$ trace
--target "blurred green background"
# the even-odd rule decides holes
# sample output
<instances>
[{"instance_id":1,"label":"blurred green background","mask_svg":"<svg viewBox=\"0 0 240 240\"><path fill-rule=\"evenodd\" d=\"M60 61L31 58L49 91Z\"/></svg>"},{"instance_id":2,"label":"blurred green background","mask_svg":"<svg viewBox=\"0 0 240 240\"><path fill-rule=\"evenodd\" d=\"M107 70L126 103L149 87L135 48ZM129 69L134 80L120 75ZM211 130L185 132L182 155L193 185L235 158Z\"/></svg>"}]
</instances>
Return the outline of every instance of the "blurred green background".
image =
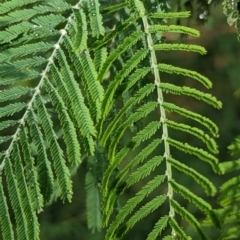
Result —
<instances>
[{"instance_id":1,"label":"blurred green background","mask_svg":"<svg viewBox=\"0 0 240 240\"><path fill-rule=\"evenodd\" d=\"M159 62L163 62L197 71L212 80L214 86L208 92L217 97L223 104L222 110L216 110L211 107L185 97L177 98L181 106L185 106L190 109L196 109L197 112L207 116L215 122L220 130L220 136L217 140L219 147L219 153L218 157L221 162L230 158L227 147L236 136L240 134L240 94L237 93L240 88L240 44L237 40L235 28L227 26L226 17L223 15L221 3L211 7L209 12L208 21L206 22L199 20L199 11L197 1L191 1L194 12L192 17L188 21L182 22L199 30L202 35L198 38L180 38L176 35L166 35L166 42L182 42L201 45L207 49L208 53L203 56L191 53L174 52L170 53L162 52L158 54ZM86 223L86 209L84 181L87 165L84 163L73 178L74 186L73 202L64 204L59 200L50 206L45 207L44 211L39 216L41 227L41 240L102 240L104 235L103 232L93 234L88 231ZM138 240L142 240L146 239L147 234L159 216L158 211L144 221L140 222L135 229L128 234L125 239ZM195 161L191 158L183 160L187 163L202 172L207 176L218 186L230 176L216 176L212 174L212 170L206 165L199 161ZM199 89L200 86L192 80L186 78L173 76L162 74L161 77L164 82L181 82L181 85L185 85L195 87ZM175 172L175 178L191 189L195 187L190 179ZM138 184L125 194L130 196L142 187ZM218 233L209 229L208 232L211 239L217 239ZM187 135L186 136L181 134L182 141L195 141ZM195 208L193 210L195 217L203 218ZM181 159L181 153L176 151L171 153ZM196 185L195 193L202 195L201 189L198 190ZM180 2L183 11L185 1ZM177 137L178 132L172 132ZM214 205L214 200L210 200ZM172 0L175 4L176 0ZM172 95L165 98L172 97ZM191 208L191 206L186 207Z\"/></svg>"}]
</instances>

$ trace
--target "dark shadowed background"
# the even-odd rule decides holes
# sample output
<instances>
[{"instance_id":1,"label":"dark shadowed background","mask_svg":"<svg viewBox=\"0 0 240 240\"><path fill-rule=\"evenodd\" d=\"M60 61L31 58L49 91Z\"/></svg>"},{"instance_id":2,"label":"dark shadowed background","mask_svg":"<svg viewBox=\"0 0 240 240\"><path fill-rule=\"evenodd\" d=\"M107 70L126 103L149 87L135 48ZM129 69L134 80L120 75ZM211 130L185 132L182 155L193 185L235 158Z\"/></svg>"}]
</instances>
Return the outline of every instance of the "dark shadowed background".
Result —
<instances>
[{"instance_id":1,"label":"dark shadowed background","mask_svg":"<svg viewBox=\"0 0 240 240\"><path fill-rule=\"evenodd\" d=\"M198 29L201 33L200 38L184 38L180 39L178 35L166 35L166 42L184 42L204 46L208 52L204 57L197 54L178 52L169 53L161 52L158 56L159 62L163 62L197 71L211 79L213 83L213 88L208 91L222 101L224 107L220 110L216 110L207 105L198 102L184 97L177 97L180 105L192 109L197 109L197 112L207 116L215 122L220 130L220 136L217 142L219 145L219 153L218 157L221 162L230 158L227 147L236 136L240 134L240 48L240 44L237 40L235 28L227 25L225 17L222 12L222 7L221 4L211 7L207 22L204 25L201 21L196 22L198 15L196 14L187 21L182 22ZM73 202L64 204L59 200L50 206L45 207L44 211L39 216L41 227L41 240L99 240L103 239L103 233L98 233L92 234L88 231L86 223L86 208L84 184L84 180L87 166L84 162L73 179L74 187ZM142 240L146 239L147 234L160 213L156 212L145 220L140 222L135 229L128 234L124 239L138 240ZM213 175L211 170L207 165L200 161L196 161L192 158L182 160L186 163L202 172L218 186L224 181L224 177ZM187 78L162 74L161 79L166 82L176 82L180 81L184 85L195 87L199 89L199 84ZM176 172L173 174L178 174L175 178L191 189L197 187L189 179ZM130 196L142 187L138 184L126 193ZM218 233L210 229L208 232L211 239L217 239ZM195 208L193 210L197 218L204 217ZM181 153L172 151L172 155L178 155L179 160L181 157ZM196 188L195 193L201 195L203 190ZM178 134L178 132L172 132L172 134ZM192 206L184 206L190 209ZM181 132L181 138L184 136ZM186 139L190 137L187 134ZM203 198L207 200L204 194ZM190 233L193 230L189 229ZM166 97L173 97L172 95Z\"/></svg>"}]
</instances>

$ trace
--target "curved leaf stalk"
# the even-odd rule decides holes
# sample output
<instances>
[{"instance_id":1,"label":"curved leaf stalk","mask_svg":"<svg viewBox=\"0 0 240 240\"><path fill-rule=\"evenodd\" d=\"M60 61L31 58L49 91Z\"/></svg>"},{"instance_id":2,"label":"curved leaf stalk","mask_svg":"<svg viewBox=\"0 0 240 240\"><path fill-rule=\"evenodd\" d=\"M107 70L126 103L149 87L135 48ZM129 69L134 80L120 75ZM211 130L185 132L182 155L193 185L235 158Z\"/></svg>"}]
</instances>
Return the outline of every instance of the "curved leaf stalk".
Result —
<instances>
[{"instance_id":1,"label":"curved leaf stalk","mask_svg":"<svg viewBox=\"0 0 240 240\"><path fill-rule=\"evenodd\" d=\"M163 132L162 138L164 143L164 150L165 148L164 156L166 160L166 174L168 181L168 190L167 195L169 199L170 200L173 198L173 189L170 183L169 183L172 178L172 170L171 165L167 160L171 157L170 152L170 146L167 140L168 138L168 127L166 123L166 113L164 108L162 105L164 101L163 94L163 93L160 87L161 82L160 75L158 68L158 66L156 54L154 48L154 44L152 36L150 32L149 31L149 23L144 11L143 12L144 7L138 10L141 17L143 23L144 31L146 34L148 48L150 52L151 62L151 67L153 71L155 80L155 84L157 89L158 100L160 113L161 115L160 120L162 124L162 128ZM170 218L174 218L175 214L174 208L171 206L171 202L169 201L170 207L169 214ZM136 0L138 7L142 5L142 2ZM172 235L175 236L175 232L176 231L172 230Z\"/></svg>"},{"instance_id":2,"label":"curved leaf stalk","mask_svg":"<svg viewBox=\"0 0 240 240\"><path fill-rule=\"evenodd\" d=\"M64 28L60 30L60 35L59 39L56 44L53 45L54 49L51 55L48 59L47 65L41 74L41 78L37 86L33 89L32 89L34 92L31 99L27 105L25 112L22 117L19 121L19 124L24 126L26 121L27 116L30 109L33 109L33 105L38 94L40 94L40 90L43 85L49 71L50 71L51 65L53 62L61 43L63 42L64 37L67 33L67 31L70 26L74 16L71 14ZM4 165L5 165L6 157L10 157L9 156L13 148L14 143L17 141L19 133L21 128L19 127L18 127L15 133L12 137L11 143L5 153L5 157L0 165L0 172L3 171ZM82 0L81 0L73 7L79 9L81 4Z\"/></svg>"}]
</instances>

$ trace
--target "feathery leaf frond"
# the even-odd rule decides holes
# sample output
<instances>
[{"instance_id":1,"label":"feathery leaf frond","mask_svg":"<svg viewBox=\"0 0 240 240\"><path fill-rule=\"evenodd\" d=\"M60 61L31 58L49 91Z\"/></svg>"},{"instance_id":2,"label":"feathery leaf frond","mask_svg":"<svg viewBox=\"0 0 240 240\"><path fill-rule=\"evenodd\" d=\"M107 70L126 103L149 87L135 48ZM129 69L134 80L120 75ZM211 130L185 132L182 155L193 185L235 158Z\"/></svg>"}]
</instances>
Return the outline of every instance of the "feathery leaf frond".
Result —
<instances>
[{"instance_id":1,"label":"feathery leaf frond","mask_svg":"<svg viewBox=\"0 0 240 240\"><path fill-rule=\"evenodd\" d=\"M193 191L177 181L173 169L190 177L203 188L207 195L214 196L216 189L212 182L196 169L183 163L181 158L175 156L174 148L195 161L202 160L211 166L215 172L223 173L240 168L238 161L219 164L214 154L218 153L218 147L214 138L218 136L218 128L208 117L178 105L178 97L191 97L220 109L222 104L210 94L188 86L178 86L160 78L162 73L181 75L195 80L207 88L211 88L212 84L208 78L195 71L162 62L158 55L163 51L181 51L205 54L206 50L202 46L180 43L164 43L164 33L176 33L199 36L199 32L192 28L179 25L168 25L168 19L186 18L190 16L189 12L171 12L167 1L124 0L118 1L114 6L108 1L97 0L85 1L79 0L74 6L63 0L48 1L44 0L4 0L0 7L0 145L1 149L0 158L0 189L1 231L4 239L39 240L40 228L37 215L56 195L64 201L72 199L72 168L77 169L86 158L87 164L85 180L87 218L86 223L92 232L100 231L102 227L106 227L105 239L119 239L143 219L150 217L153 210L158 214L155 225L148 231L147 240L151 240L160 238L164 240L183 239L191 239L189 231L185 231L185 224L190 224L201 239L208 239L199 220L195 218L190 208L183 208L174 194L179 194L206 215L209 222L219 225L218 216L225 213L224 221L234 221L233 216L239 213L239 209L231 210L228 215L226 210L233 201L238 200L240 195L235 189L240 182L239 178L233 178L222 186L219 201L226 209L213 211L211 205ZM142 184L141 189L122 206L120 196L137 184ZM200 147L195 147L172 135L172 129L181 135L186 133L199 142ZM191 124L181 123L169 112L177 113L187 119L193 120ZM165 97L168 93L177 95L167 103ZM226 235L233 235L237 232L233 227ZM180 215L186 222L180 223L176 215ZM165 206L169 210L161 215ZM203 130L204 126L210 134Z\"/></svg>"},{"instance_id":2,"label":"feathery leaf frond","mask_svg":"<svg viewBox=\"0 0 240 240\"><path fill-rule=\"evenodd\" d=\"M91 171L88 171L86 175L85 186L86 186L87 198L86 197L87 202L87 206L88 212L87 210L88 215L87 217L88 223L88 227L92 230L93 234L95 231L100 231L101 227L101 214L100 199L100 195L98 187L96 185L96 180L93 175Z\"/></svg>"}]
</instances>

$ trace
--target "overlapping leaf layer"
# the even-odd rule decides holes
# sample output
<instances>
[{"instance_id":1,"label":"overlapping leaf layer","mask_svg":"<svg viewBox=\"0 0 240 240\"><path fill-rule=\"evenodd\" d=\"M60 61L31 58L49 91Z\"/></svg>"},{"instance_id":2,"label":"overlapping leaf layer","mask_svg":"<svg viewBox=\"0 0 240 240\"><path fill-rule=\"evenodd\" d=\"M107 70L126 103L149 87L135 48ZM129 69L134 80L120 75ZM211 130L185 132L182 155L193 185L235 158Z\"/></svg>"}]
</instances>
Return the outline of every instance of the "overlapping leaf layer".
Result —
<instances>
[{"instance_id":1,"label":"overlapping leaf layer","mask_svg":"<svg viewBox=\"0 0 240 240\"><path fill-rule=\"evenodd\" d=\"M150 1L132 0L118 1L112 6L107 1L91 0L82 0L73 6L62 0L10 0L0 5L0 123L1 165L0 204L1 214L0 223L4 239L14 239L27 240L39 239L39 226L37 215L51 199L54 193L54 185L58 186L60 199L71 201L72 193L71 167L80 165L84 155L89 169L86 174L87 212L88 227L94 232L106 227L106 239L119 239L154 211L159 211L158 218L146 238L150 240L157 239L159 235L164 239L192 239L177 220L179 216L191 225L201 239L209 239L201 224L187 208L178 202L179 195L199 209L218 226L219 222L210 204L175 179L174 170L187 175L205 191L206 195L212 196L217 192L212 182L196 169L190 166L179 157L171 154L171 148L177 149L190 161L201 160L210 165L215 173L219 172L218 159L214 156L218 151L214 138L218 136L218 128L211 120L192 109L187 109L175 100L184 96L198 100L217 108L221 108L221 103L211 95L195 88L181 84L176 85L163 78L167 74L179 75L187 77L209 89L213 85L209 79L194 71L162 62L160 56L161 51L184 51L205 54L205 48L195 45L171 43L164 42L164 34L176 33L199 36L199 32L189 27L167 24L168 19L189 17L189 12L172 13L166 0ZM143 187L123 205L120 199L125 190L138 183ZM200 142L198 146L169 134L175 131L190 134ZM10 215L14 214L16 225L15 233ZM183 122L184 117L188 120L188 124Z\"/></svg>"}]
</instances>

